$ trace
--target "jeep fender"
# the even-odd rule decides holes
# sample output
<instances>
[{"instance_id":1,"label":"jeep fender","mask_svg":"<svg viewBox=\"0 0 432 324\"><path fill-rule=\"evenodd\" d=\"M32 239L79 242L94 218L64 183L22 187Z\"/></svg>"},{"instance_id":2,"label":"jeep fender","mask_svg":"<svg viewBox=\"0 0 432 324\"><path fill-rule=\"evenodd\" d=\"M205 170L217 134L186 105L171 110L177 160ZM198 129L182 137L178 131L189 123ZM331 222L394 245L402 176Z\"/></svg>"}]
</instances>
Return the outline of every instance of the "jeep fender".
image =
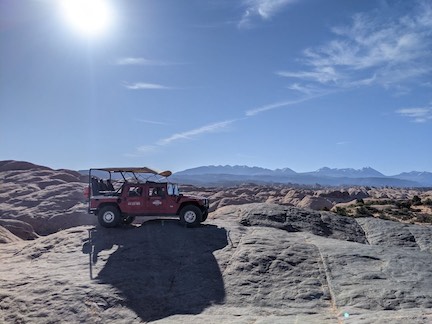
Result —
<instances>
[{"instance_id":1,"label":"jeep fender","mask_svg":"<svg viewBox=\"0 0 432 324\"><path fill-rule=\"evenodd\" d=\"M191 205L198 207L203 213L203 208L199 204L192 202L188 201L183 203L179 206L179 207L176 213L176 215L179 215L181 210L186 206Z\"/></svg>"},{"instance_id":2,"label":"jeep fender","mask_svg":"<svg viewBox=\"0 0 432 324\"><path fill-rule=\"evenodd\" d=\"M103 203L98 206L97 209L94 214L97 216L100 210L105 207L108 206L112 206L118 209L121 214L122 214L122 210L120 209L119 205L113 202L106 202L108 203Z\"/></svg>"}]
</instances>

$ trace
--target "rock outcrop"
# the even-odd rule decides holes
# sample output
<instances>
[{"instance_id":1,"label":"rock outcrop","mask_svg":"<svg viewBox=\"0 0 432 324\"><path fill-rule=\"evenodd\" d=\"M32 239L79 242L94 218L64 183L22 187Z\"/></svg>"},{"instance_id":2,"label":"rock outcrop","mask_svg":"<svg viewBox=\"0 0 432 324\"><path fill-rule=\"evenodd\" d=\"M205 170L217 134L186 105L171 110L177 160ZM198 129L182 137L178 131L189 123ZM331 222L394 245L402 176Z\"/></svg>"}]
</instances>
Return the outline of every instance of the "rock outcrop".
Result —
<instances>
[{"instance_id":1,"label":"rock outcrop","mask_svg":"<svg viewBox=\"0 0 432 324\"><path fill-rule=\"evenodd\" d=\"M21 227L27 227L29 232L31 226L38 235L44 235L56 232L61 229L87 224L95 224L95 218L87 214L85 200L83 193L86 183L82 181L83 177L77 172L69 170L53 170L49 168L32 164L27 162L11 161L0 161L0 220L16 220L21 222Z\"/></svg>"},{"instance_id":2,"label":"rock outcrop","mask_svg":"<svg viewBox=\"0 0 432 324\"><path fill-rule=\"evenodd\" d=\"M432 321L432 227L428 225L412 225L372 218L352 218L289 206L258 203L223 207L209 215L208 221L198 228L183 228L177 220L153 220L132 226L113 229L84 226L69 229L31 241L22 241L0 245L0 322L10 323L53 322L74 322L101 323L110 322L139 323L143 322L170 323L184 322L191 323L345 323L426 323Z\"/></svg>"}]
</instances>

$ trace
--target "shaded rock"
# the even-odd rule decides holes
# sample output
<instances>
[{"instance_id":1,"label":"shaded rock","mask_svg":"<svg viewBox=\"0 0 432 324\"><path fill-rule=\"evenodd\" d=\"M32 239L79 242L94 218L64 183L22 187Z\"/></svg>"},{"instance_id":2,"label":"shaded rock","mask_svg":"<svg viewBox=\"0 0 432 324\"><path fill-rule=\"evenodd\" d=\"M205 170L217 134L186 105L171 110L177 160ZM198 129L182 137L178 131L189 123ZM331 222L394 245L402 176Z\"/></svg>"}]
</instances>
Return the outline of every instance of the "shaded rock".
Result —
<instances>
[{"instance_id":1,"label":"shaded rock","mask_svg":"<svg viewBox=\"0 0 432 324\"><path fill-rule=\"evenodd\" d=\"M396 222L378 219L371 217L365 218L358 218L357 221L362 227L367 234L367 239L370 244L374 245L397 246L408 247L421 250L418 244L415 236L411 230L415 228L417 233L419 233L417 225L404 224ZM425 245L423 249L429 249ZM428 233L431 235L432 231Z\"/></svg>"},{"instance_id":2,"label":"shaded rock","mask_svg":"<svg viewBox=\"0 0 432 324\"><path fill-rule=\"evenodd\" d=\"M9 231L9 230L2 226L0 226L0 244L10 243L15 242L21 241L21 239Z\"/></svg>"},{"instance_id":3,"label":"shaded rock","mask_svg":"<svg viewBox=\"0 0 432 324\"><path fill-rule=\"evenodd\" d=\"M0 219L0 226L1 226L5 228L16 236L24 240L30 240L35 239L39 237L34 231L33 227L29 224L25 222L19 220L9 219Z\"/></svg>"},{"instance_id":4,"label":"shaded rock","mask_svg":"<svg viewBox=\"0 0 432 324\"><path fill-rule=\"evenodd\" d=\"M276 228L285 230L289 232L308 232L316 235L357 242L362 243L367 243L366 238L363 230L353 218L339 216L331 213L324 213L293 207L268 204L251 204L239 206L237 210L239 221L242 225L249 226L263 226Z\"/></svg>"}]
</instances>

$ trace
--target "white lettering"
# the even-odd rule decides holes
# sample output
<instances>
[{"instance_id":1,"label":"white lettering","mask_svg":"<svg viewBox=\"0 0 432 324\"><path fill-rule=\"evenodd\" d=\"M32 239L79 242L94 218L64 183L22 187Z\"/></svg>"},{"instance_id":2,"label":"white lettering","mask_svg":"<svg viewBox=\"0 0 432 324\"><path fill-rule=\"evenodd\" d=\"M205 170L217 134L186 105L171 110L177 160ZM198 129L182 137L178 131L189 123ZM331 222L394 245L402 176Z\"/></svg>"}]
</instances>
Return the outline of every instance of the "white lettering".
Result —
<instances>
[{"instance_id":1,"label":"white lettering","mask_svg":"<svg viewBox=\"0 0 432 324\"><path fill-rule=\"evenodd\" d=\"M152 202L153 205L158 206L162 204L163 203L159 200L156 200Z\"/></svg>"}]
</instances>

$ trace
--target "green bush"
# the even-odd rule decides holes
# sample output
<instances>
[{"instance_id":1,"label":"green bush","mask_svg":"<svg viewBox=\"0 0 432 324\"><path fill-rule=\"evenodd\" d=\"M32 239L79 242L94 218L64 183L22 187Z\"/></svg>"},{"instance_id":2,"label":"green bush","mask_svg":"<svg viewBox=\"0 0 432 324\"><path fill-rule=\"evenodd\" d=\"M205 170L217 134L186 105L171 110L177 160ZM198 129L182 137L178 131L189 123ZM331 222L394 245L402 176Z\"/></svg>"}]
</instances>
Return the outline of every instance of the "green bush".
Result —
<instances>
[{"instance_id":1,"label":"green bush","mask_svg":"<svg viewBox=\"0 0 432 324\"><path fill-rule=\"evenodd\" d=\"M432 223L432 215L424 214L419 214L418 216L417 214L417 219L419 222L426 223Z\"/></svg>"},{"instance_id":2,"label":"green bush","mask_svg":"<svg viewBox=\"0 0 432 324\"><path fill-rule=\"evenodd\" d=\"M397 208L402 209L407 209L411 208L412 203L410 202L412 201L400 201L396 202L396 204Z\"/></svg>"},{"instance_id":3,"label":"green bush","mask_svg":"<svg viewBox=\"0 0 432 324\"><path fill-rule=\"evenodd\" d=\"M364 206L360 206L360 207L356 209L356 214L354 214L358 217L365 217L372 216L372 214L369 210L369 209Z\"/></svg>"},{"instance_id":4,"label":"green bush","mask_svg":"<svg viewBox=\"0 0 432 324\"><path fill-rule=\"evenodd\" d=\"M417 195L414 195L411 201L412 205L417 206L422 204L421 198Z\"/></svg>"},{"instance_id":5,"label":"green bush","mask_svg":"<svg viewBox=\"0 0 432 324\"><path fill-rule=\"evenodd\" d=\"M358 205L364 205L365 202L364 201L362 198L360 198L356 199L357 206Z\"/></svg>"},{"instance_id":6,"label":"green bush","mask_svg":"<svg viewBox=\"0 0 432 324\"><path fill-rule=\"evenodd\" d=\"M336 207L336 208L335 212L340 215L343 216L348 216L348 212L347 212L346 208L340 207Z\"/></svg>"}]
</instances>

